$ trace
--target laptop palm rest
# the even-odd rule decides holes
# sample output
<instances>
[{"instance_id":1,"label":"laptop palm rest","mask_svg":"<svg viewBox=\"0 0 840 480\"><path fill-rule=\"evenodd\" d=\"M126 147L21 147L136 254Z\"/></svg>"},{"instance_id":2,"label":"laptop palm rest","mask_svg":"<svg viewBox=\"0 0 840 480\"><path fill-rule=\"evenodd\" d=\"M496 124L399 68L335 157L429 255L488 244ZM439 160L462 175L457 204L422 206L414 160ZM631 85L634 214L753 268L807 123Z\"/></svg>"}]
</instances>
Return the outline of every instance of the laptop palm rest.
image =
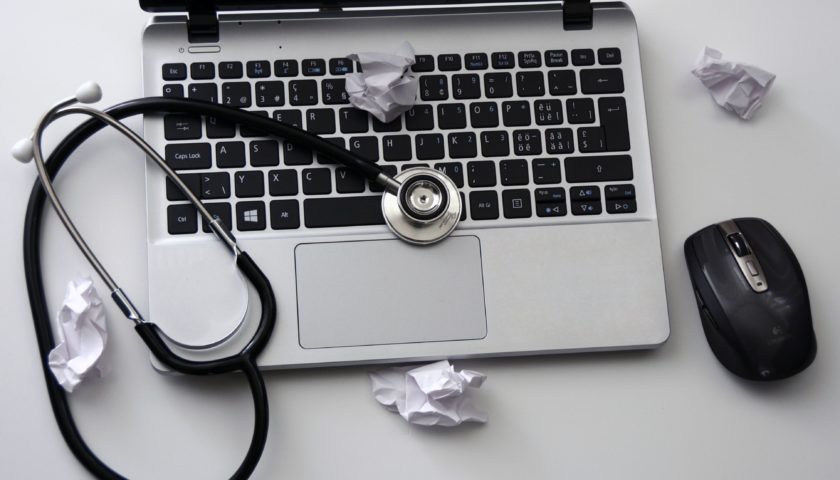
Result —
<instances>
[{"instance_id":1,"label":"laptop palm rest","mask_svg":"<svg viewBox=\"0 0 840 480\"><path fill-rule=\"evenodd\" d=\"M480 244L477 236L450 237L437 245L423 247L413 246L398 240L390 240L305 244L298 245L295 250L299 333L299 343L304 348L320 348L478 339L485 337L487 332Z\"/></svg>"}]
</instances>

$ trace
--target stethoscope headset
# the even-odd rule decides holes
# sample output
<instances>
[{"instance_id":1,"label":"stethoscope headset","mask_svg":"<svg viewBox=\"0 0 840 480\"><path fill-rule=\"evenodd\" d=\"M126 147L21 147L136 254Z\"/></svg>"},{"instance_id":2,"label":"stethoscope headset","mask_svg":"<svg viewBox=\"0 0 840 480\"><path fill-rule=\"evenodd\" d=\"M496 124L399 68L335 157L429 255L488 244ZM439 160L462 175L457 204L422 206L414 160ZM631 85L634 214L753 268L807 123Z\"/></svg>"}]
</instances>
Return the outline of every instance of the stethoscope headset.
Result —
<instances>
[{"instance_id":1,"label":"stethoscope headset","mask_svg":"<svg viewBox=\"0 0 840 480\"><path fill-rule=\"evenodd\" d=\"M58 102L41 117L31 137L21 140L12 149L13 156L24 163L34 159L39 178L33 187L27 209L24 227L24 270L43 371L52 408L63 437L78 460L96 477L112 479L123 478L96 456L84 441L74 422L65 392L53 377L47 360L48 354L55 346L44 290L41 266L40 243L45 200L49 200L71 237L111 292L111 297L125 316L135 324L135 329L155 357L167 367L179 373L191 375L212 375L240 371L244 374L253 397L255 418L251 441L245 457L231 479L249 478L259 461L268 435L268 401L264 381L256 362L272 334L276 321L276 302L270 282L250 256L240 248L228 226L210 214L201 202L155 150L120 121L131 116L175 113L209 116L307 147L344 165L366 179L384 188L382 211L387 224L397 237L412 244L430 245L446 238L457 226L461 213L461 197L454 183L445 174L430 168L412 168L391 176L378 165L303 130L242 110L202 101L160 97L142 98L121 103L103 111L77 104L95 103L101 99L101 90L97 84L90 82L81 86L74 96ZM113 127L137 146L172 180L234 257L239 271L255 289L260 299L261 310L257 328L251 339L237 354L206 361L191 360L176 354L167 343L165 333L153 323L144 319L88 246L61 204L51 181L71 154L84 142L106 126ZM54 120L75 114L92 117L74 129L61 141L45 162L41 144L44 131Z\"/></svg>"}]
</instances>

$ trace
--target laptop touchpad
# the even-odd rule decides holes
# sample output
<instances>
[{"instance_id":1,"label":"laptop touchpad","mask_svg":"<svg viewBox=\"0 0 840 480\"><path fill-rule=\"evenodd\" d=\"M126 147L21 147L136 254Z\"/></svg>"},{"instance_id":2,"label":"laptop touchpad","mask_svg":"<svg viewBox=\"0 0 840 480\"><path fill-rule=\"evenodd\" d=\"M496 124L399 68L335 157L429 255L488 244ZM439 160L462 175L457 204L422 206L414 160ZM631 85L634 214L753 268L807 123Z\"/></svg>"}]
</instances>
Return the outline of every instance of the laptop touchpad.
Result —
<instances>
[{"instance_id":1,"label":"laptop touchpad","mask_svg":"<svg viewBox=\"0 0 840 480\"><path fill-rule=\"evenodd\" d=\"M303 348L315 348L479 339L486 336L486 322L480 246L478 238L473 236L451 237L436 245L419 247L397 240L304 244L298 245L295 252L297 286L299 341Z\"/></svg>"}]
</instances>

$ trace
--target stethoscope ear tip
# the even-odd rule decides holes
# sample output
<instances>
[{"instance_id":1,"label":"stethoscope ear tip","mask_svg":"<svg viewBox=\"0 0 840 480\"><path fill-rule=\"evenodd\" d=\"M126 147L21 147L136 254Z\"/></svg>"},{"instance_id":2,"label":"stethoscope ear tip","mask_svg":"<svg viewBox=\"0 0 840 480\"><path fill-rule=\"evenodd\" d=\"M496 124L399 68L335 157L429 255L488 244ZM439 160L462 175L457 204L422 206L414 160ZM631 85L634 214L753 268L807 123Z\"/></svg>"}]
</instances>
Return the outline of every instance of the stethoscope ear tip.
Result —
<instances>
[{"instance_id":1,"label":"stethoscope ear tip","mask_svg":"<svg viewBox=\"0 0 840 480\"><path fill-rule=\"evenodd\" d=\"M33 143L31 139L27 137L22 139L15 143L11 150L12 156L17 160L23 163L27 163L32 160L34 156L33 147Z\"/></svg>"},{"instance_id":2,"label":"stethoscope ear tip","mask_svg":"<svg viewBox=\"0 0 840 480\"><path fill-rule=\"evenodd\" d=\"M88 81L79 86L75 93L75 98L81 103L86 104L98 102L102 97L102 89L96 82Z\"/></svg>"}]
</instances>

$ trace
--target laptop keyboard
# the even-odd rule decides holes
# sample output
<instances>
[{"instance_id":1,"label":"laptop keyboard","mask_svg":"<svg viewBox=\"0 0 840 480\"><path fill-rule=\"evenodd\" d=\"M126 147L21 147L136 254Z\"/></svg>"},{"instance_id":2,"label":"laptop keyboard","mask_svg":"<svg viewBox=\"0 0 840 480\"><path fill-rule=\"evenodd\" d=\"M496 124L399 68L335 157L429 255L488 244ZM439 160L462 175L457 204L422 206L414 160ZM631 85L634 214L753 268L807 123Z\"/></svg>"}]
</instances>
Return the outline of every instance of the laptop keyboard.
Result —
<instances>
[{"instance_id":1,"label":"laptop keyboard","mask_svg":"<svg viewBox=\"0 0 840 480\"><path fill-rule=\"evenodd\" d=\"M174 63L162 65L163 96L200 99L245 109L303 128L381 165L389 173L426 165L448 174L460 190L464 203L463 219L490 226L506 219L533 219L543 225L548 218L575 215L619 215L637 211L629 138L620 51L616 48L419 55L413 68L419 78L418 104L394 121L385 124L349 104L343 76L359 68L346 58ZM384 224L380 208L381 188L303 147L208 118L186 115L164 116L165 159L212 213L235 231L293 230ZM210 231L174 184L166 179L168 233L178 235Z\"/></svg>"}]
</instances>

